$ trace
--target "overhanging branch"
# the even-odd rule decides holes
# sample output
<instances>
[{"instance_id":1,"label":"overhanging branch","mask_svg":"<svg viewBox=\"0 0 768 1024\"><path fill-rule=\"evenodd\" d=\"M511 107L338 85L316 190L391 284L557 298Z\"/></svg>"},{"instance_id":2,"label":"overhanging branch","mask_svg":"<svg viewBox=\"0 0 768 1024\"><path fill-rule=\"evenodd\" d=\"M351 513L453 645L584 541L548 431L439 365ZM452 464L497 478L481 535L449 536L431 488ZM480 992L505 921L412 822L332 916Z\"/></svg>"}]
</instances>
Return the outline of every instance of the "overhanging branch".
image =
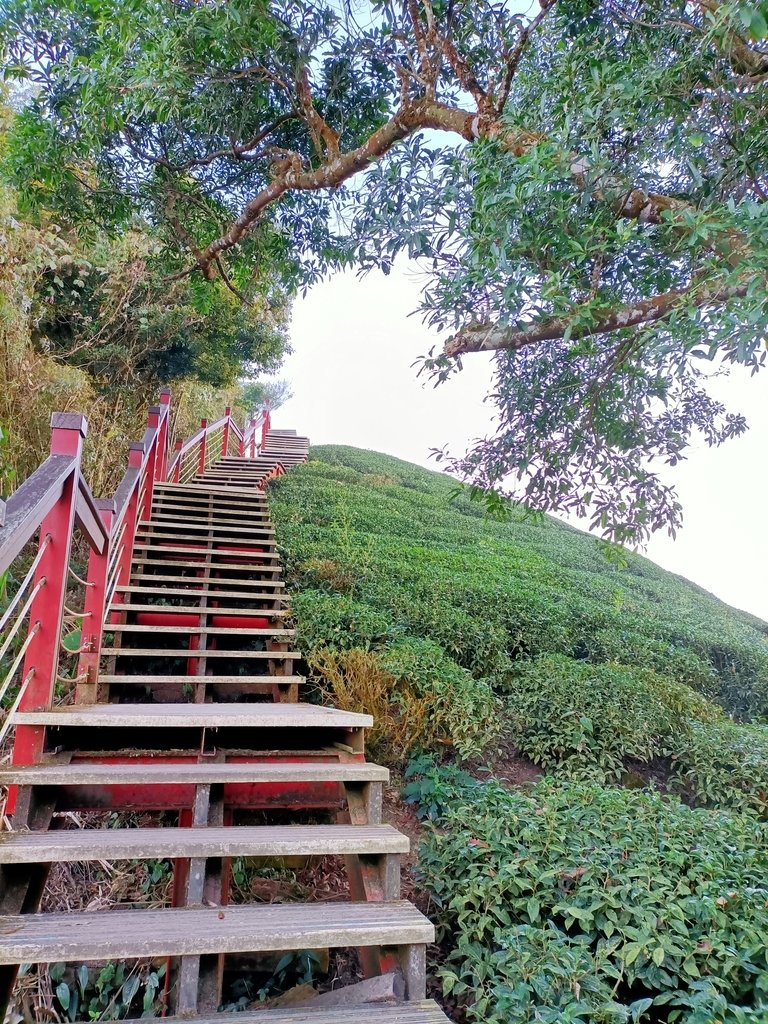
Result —
<instances>
[{"instance_id":1,"label":"overhanging branch","mask_svg":"<svg viewBox=\"0 0 768 1024\"><path fill-rule=\"evenodd\" d=\"M512 326L489 323L469 324L446 342L444 354L452 359L467 353L506 350L514 351L543 342L568 338L575 341L587 337L606 334L663 320L686 303L691 303L699 308L711 305L721 305L731 299L746 296L748 284L711 289L702 288L697 292L693 286L683 289L678 289L602 312L594 317L590 323L579 322L578 309L574 316L542 317L525 324Z\"/></svg>"}]
</instances>

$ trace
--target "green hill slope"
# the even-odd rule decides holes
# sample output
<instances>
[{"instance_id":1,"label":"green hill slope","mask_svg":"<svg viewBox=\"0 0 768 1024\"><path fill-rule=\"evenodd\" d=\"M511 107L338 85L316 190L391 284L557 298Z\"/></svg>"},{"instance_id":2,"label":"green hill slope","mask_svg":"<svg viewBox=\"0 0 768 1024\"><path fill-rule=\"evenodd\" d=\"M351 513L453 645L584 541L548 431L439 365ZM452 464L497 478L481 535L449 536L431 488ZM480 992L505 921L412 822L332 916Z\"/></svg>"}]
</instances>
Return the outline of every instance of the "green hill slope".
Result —
<instances>
[{"instance_id":1,"label":"green hill slope","mask_svg":"<svg viewBox=\"0 0 768 1024\"><path fill-rule=\"evenodd\" d=\"M517 512L510 523L489 522L480 506L464 496L451 500L454 482L447 477L381 454L345 447L314 447L311 463L284 478L274 490L274 513L292 587L303 589L297 604L305 645L375 645L401 635L431 639L463 669L503 686L515 661L551 652L594 663L617 662L655 670L687 684L718 702L737 718L749 719L768 713L768 624L728 606L690 582L670 574L643 557L629 554L626 569L609 564L592 537L548 517L526 517Z\"/></svg>"},{"instance_id":2,"label":"green hill slope","mask_svg":"<svg viewBox=\"0 0 768 1024\"><path fill-rule=\"evenodd\" d=\"M624 568L608 563L593 538L550 519L513 513L510 522L490 522L446 477L380 454L341 447L313 448L310 461L274 484L271 504L293 597L300 644L321 694L337 705L372 711L378 724L368 742L373 757L409 766L406 793L427 820L418 877L440 927L441 952L432 965L457 1020L480 1024L587 1022L591 1024L706 1024L768 1021L768 969L764 939L768 924L768 730L768 625L631 553ZM548 776L523 790L493 780L499 747L535 762ZM664 793L643 785L646 776L658 780Z\"/></svg>"}]
</instances>

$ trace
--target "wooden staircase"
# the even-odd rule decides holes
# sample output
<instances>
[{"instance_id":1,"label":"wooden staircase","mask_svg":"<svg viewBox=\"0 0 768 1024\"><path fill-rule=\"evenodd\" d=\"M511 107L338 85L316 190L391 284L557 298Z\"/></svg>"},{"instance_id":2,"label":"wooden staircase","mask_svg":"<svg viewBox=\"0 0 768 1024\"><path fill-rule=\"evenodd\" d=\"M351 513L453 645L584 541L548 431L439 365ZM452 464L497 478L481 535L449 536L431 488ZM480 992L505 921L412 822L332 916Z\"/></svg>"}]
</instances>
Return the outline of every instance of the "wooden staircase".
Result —
<instances>
[{"instance_id":1,"label":"wooden staircase","mask_svg":"<svg viewBox=\"0 0 768 1024\"><path fill-rule=\"evenodd\" d=\"M369 1024L443 1024L448 1019L425 996L425 949L435 938L432 924L400 895L400 856L408 851L408 839L381 821L385 768L365 761L363 737L371 716L299 702L303 684L278 554L264 489L269 479L307 458L308 441L291 431L269 431L256 458L222 457L184 483L155 482L150 515L139 521L129 581L117 587L106 617L98 682L81 681L73 704L15 713L14 724L38 731L44 754L41 762L0 768L0 784L12 788L13 830L0 836L0 978L8 1001L19 964L168 958L170 1011L182 1017L234 1024L234 1014L218 1013L228 959L321 948L355 948L366 975L398 973L405 1000L391 1005L262 1010L253 1019L262 1024L351 1024L365 1017ZM64 862L173 860L175 904L169 908L38 913L50 865ZM348 901L228 905L230 858L344 857L351 897ZM65 811L170 811L150 827L105 827L105 814L88 814L88 828L63 828Z\"/></svg>"}]
</instances>

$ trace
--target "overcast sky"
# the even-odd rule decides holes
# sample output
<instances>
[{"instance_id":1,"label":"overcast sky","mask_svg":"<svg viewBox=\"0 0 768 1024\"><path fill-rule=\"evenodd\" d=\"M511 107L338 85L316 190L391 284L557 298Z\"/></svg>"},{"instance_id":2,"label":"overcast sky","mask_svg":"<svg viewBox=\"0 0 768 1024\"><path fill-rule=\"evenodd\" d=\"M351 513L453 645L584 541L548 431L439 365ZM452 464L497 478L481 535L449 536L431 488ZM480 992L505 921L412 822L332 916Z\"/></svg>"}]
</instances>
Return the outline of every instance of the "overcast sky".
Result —
<instances>
[{"instance_id":1,"label":"overcast sky","mask_svg":"<svg viewBox=\"0 0 768 1024\"><path fill-rule=\"evenodd\" d=\"M275 426L295 427L315 444L337 443L378 450L434 469L429 450L446 444L459 455L473 438L486 433L492 424L492 408L484 402L491 376L491 358L477 354L464 357L464 372L436 389L418 379L411 364L439 340L412 312L418 305L420 279L404 262L388 277L375 272L360 280L352 273L340 274L320 284L295 304L292 328L294 353L288 358L282 376L290 382L294 397L275 414ZM732 409L745 413L751 428L747 435L712 451L702 444L674 472L684 507L685 525L675 541L657 534L645 553L661 565L700 584L731 604L768 619L768 588L765 583L768 560L766 441L768 437L768 371L753 378L738 369L727 382L718 382L718 394Z\"/></svg>"}]
</instances>

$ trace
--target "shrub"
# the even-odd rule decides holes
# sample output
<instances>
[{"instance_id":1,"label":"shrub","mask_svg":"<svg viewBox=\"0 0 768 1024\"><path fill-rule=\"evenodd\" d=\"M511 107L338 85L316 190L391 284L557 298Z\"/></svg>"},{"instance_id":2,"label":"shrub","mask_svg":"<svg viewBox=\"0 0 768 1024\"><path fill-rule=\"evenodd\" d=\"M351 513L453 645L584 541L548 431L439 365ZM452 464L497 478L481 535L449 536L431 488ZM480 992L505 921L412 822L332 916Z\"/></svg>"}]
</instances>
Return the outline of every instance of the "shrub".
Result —
<instances>
[{"instance_id":1,"label":"shrub","mask_svg":"<svg viewBox=\"0 0 768 1024\"><path fill-rule=\"evenodd\" d=\"M439 645L427 639L406 638L388 646L382 653L382 663L398 683L398 693L405 690L427 700L430 710L429 721L425 724L421 745L428 749L439 742L452 744L460 756L466 758L479 754L493 742L499 731L498 702L486 680L477 679L451 659Z\"/></svg>"},{"instance_id":2,"label":"shrub","mask_svg":"<svg viewBox=\"0 0 768 1024\"><path fill-rule=\"evenodd\" d=\"M722 715L718 709L688 687L665 678L648 669L632 668L616 664L594 665L551 654L518 665L508 694L512 708L513 740L521 752L543 768L555 768L570 777L619 778L629 758L644 763L670 754L693 721L714 722Z\"/></svg>"},{"instance_id":3,"label":"shrub","mask_svg":"<svg viewBox=\"0 0 768 1024\"><path fill-rule=\"evenodd\" d=\"M449 659L437 644L409 638L390 645L379 652L359 649L337 650L322 647L314 650L308 660L323 693L333 705L346 710L364 710L374 716L374 725L366 741L370 752L397 763L418 749L431 749L447 746L454 747L461 757L470 757L483 751L499 732L496 700L486 682L475 679Z\"/></svg>"},{"instance_id":4,"label":"shrub","mask_svg":"<svg viewBox=\"0 0 768 1024\"><path fill-rule=\"evenodd\" d=\"M756 811L764 817L768 817L768 727L736 725L727 721L708 724L697 723L678 737L674 756L675 781L683 787L692 800L701 805Z\"/></svg>"},{"instance_id":5,"label":"shrub","mask_svg":"<svg viewBox=\"0 0 768 1024\"><path fill-rule=\"evenodd\" d=\"M320 648L309 658L309 663L324 695L332 705L342 710L363 711L372 715L375 722L366 737L366 747L370 756L392 763L402 763L419 744L425 744L428 736L434 742L434 724L429 720L432 702L429 696L419 695L409 686L398 686L397 680L383 667L380 656L369 650L358 649L340 650Z\"/></svg>"},{"instance_id":6,"label":"shrub","mask_svg":"<svg viewBox=\"0 0 768 1024\"><path fill-rule=\"evenodd\" d=\"M468 1020L485 1024L522 1024L529 1021L648 1022L664 1020L672 1024L710 1024L715 1021L765 1021L768 1017L768 973L764 940L768 923L768 828L752 816L693 809L652 792L605 788L591 783L543 782L529 795L492 782L481 783L457 769L422 762L413 766L406 794L432 821L420 851L420 874L435 904L443 936L452 945L441 974L444 990L469 998Z\"/></svg>"},{"instance_id":7,"label":"shrub","mask_svg":"<svg viewBox=\"0 0 768 1024\"><path fill-rule=\"evenodd\" d=\"M311 654L315 649L323 647L346 648L358 647L365 648L382 643L387 636L389 625L387 617L368 605L343 595L326 593L309 588L295 594L293 601L293 611L297 621L297 643L301 649Z\"/></svg>"}]
</instances>

